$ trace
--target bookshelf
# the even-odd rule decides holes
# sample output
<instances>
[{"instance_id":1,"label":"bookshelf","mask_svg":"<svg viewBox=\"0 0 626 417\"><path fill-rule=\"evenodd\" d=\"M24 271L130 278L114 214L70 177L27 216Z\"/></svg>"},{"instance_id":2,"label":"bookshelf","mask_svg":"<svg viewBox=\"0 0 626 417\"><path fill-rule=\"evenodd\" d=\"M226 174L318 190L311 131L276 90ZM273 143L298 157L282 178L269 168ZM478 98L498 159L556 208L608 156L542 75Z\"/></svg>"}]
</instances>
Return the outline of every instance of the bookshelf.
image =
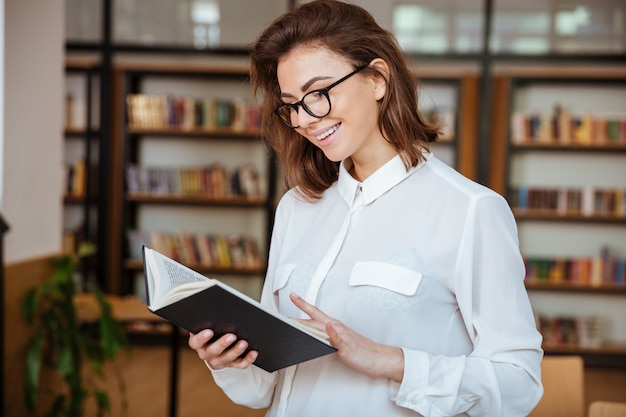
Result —
<instances>
[{"instance_id":1,"label":"bookshelf","mask_svg":"<svg viewBox=\"0 0 626 417\"><path fill-rule=\"evenodd\" d=\"M101 196L98 192L98 183L103 167L100 160L102 142L99 126L99 87L100 67L98 61L91 59L71 58L66 60L65 69L65 98L64 151L63 171L64 179L63 202L64 206L63 233L63 251L74 253L81 242L88 241L94 243L100 252L103 247L100 231L104 214ZM89 282L103 283L97 264L103 261L101 252L82 262L77 273L77 280L80 289L85 289Z\"/></svg>"},{"instance_id":2,"label":"bookshelf","mask_svg":"<svg viewBox=\"0 0 626 417\"><path fill-rule=\"evenodd\" d=\"M262 284L273 217L276 188L276 168L274 159L260 139L258 124L258 110L251 103L247 64L199 64L127 63L116 66L114 78L115 96L115 136L112 148L112 194L110 212L115 226L111 231L111 248L114 270L118 271L111 286L114 293L144 297L141 259L138 250L141 244L147 244L202 272L223 279L249 295L258 298Z\"/></svg>"},{"instance_id":3,"label":"bookshelf","mask_svg":"<svg viewBox=\"0 0 626 417\"><path fill-rule=\"evenodd\" d=\"M423 115L428 119L433 119L441 124L443 128L443 133L438 142L431 145L432 152L440 159L457 170L470 179L477 180L477 160L478 156L477 117L479 86L479 76L472 71L465 68L458 70L448 67L421 67L416 66L413 70L418 80L418 102Z\"/></svg>"},{"instance_id":4,"label":"bookshelf","mask_svg":"<svg viewBox=\"0 0 626 417\"><path fill-rule=\"evenodd\" d=\"M491 142L491 167L489 185L508 199L518 222L521 250L527 261L527 286L537 318L550 323L544 329L545 352L557 354L574 353L602 358L626 357L626 330L622 318L626 313L624 264L626 260L626 212L624 196L626 192L626 71L620 68L572 69L552 70L517 68L499 72L494 81L494 126ZM581 335L592 331L592 339L582 339Z\"/></svg>"}]
</instances>

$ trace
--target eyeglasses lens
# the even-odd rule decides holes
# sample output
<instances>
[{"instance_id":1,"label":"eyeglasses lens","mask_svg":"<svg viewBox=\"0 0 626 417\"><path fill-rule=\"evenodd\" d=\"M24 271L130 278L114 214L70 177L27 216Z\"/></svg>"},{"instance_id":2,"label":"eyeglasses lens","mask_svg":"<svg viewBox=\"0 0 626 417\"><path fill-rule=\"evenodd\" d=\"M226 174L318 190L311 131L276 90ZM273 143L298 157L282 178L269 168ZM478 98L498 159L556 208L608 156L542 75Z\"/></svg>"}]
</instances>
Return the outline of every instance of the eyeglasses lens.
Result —
<instances>
[{"instance_id":1,"label":"eyeglasses lens","mask_svg":"<svg viewBox=\"0 0 626 417\"><path fill-rule=\"evenodd\" d=\"M326 116L330 111L330 100L327 94L316 90L308 93L304 96L301 102L304 111L314 117L321 118ZM298 116L299 106L295 105L285 104L277 107L277 113L284 123L291 127L297 127L299 123Z\"/></svg>"}]
</instances>

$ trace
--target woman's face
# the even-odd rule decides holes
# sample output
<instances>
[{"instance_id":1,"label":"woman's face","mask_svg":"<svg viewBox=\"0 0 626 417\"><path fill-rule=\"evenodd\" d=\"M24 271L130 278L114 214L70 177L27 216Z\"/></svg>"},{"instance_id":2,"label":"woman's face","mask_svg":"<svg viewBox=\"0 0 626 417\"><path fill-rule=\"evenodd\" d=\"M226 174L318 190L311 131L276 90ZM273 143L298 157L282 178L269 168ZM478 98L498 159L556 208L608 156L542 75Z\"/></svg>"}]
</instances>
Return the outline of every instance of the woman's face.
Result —
<instances>
[{"instance_id":1,"label":"woman's face","mask_svg":"<svg viewBox=\"0 0 626 417\"><path fill-rule=\"evenodd\" d=\"M332 88L329 92L331 107L330 113L322 118L313 117L299 106L297 116L297 132L323 151L331 161L340 161L350 157L356 166L379 165L377 161L383 155L389 155L391 146L383 137L378 125L379 108L378 101L384 96L386 84L382 76L363 71L354 75ZM277 74L281 92L282 102L293 103L300 101L305 94L311 91L326 87L354 71L354 66L343 57L323 47L302 46L291 51L278 62ZM390 158L385 156L383 163Z\"/></svg>"}]
</instances>

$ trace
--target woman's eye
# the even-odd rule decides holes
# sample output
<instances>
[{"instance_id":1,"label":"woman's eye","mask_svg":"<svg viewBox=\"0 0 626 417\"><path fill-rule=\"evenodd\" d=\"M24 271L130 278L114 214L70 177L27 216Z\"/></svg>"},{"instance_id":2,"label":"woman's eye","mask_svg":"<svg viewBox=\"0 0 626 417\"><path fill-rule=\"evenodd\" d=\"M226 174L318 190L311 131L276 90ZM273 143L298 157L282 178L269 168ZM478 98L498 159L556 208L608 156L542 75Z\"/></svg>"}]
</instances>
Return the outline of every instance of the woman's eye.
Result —
<instances>
[{"instance_id":1,"label":"woman's eye","mask_svg":"<svg viewBox=\"0 0 626 417\"><path fill-rule=\"evenodd\" d=\"M314 90L307 94L307 98L310 100L316 100L321 98L324 96L322 92L319 90Z\"/></svg>"}]
</instances>

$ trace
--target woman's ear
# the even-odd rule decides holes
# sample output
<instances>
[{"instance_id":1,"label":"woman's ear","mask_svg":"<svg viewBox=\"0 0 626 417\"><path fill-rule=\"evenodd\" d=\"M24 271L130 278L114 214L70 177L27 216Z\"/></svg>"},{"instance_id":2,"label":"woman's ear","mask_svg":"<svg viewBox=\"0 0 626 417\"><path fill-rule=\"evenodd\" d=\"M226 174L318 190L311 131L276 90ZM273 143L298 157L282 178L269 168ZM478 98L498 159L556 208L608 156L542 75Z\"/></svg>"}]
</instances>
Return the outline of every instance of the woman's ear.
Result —
<instances>
[{"instance_id":1,"label":"woman's ear","mask_svg":"<svg viewBox=\"0 0 626 417\"><path fill-rule=\"evenodd\" d=\"M372 82L373 80L374 93L377 101L381 100L385 96L387 88L387 84L389 77L389 67L385 60L381 58L375 58L370 62L369 66L375 68L377 71L373 75Z\"/></svg>"}]
</instances>

